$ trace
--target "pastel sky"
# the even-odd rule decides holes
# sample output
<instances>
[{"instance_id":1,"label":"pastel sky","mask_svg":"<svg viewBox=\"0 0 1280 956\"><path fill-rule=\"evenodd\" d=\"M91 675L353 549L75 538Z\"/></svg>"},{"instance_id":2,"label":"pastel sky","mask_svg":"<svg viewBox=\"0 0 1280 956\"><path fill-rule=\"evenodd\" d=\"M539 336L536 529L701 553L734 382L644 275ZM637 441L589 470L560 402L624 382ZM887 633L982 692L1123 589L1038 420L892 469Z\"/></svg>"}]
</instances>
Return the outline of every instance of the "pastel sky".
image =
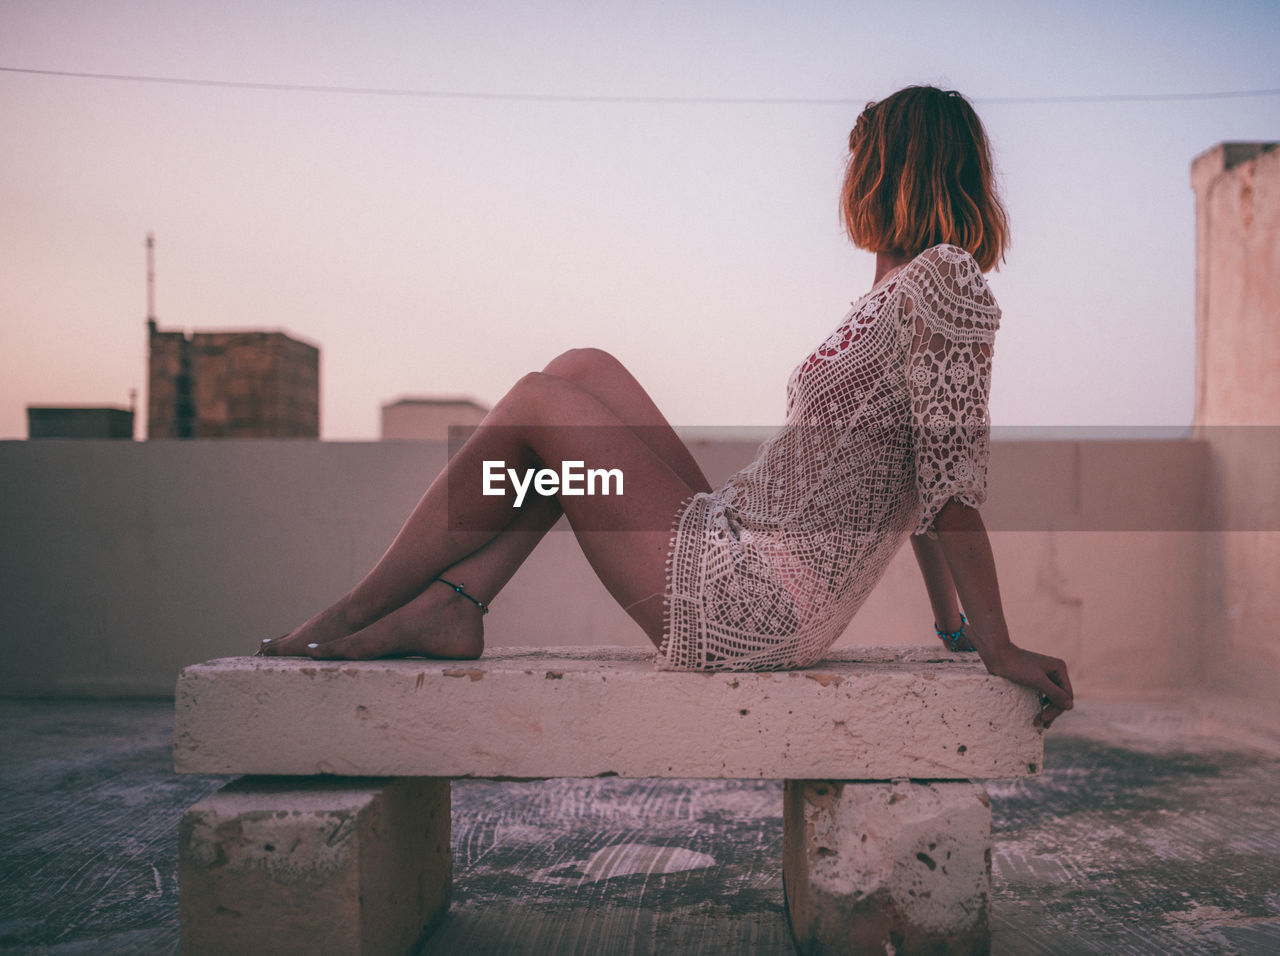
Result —
<instances>
[{"instance_id":1,"label":"pastel sky","mask_svg":"<svg viewBox=\"0 0 1280 956\"><path fill-rule=\"evenodd\" d=\"M1006 99L1280 89L1280 3L1258 2L889 3L564 0L433 2L175 2L171 0L3 0L0 4L0 67L241 82L566 97L554 100L409 96L223 88L0 72L0 438L25 438L27 404L126 404L132 387L145 399L145 235L157 234L157 313L164 328L281 328L322 347L322 437L376 439L380 404L405 395L462 394L492 403L517 376L577 344L608 348L632 368L675 425L774 425L781 421L786 377L870 285L874 259L846 242L835 214L847 132L862 104L913 82L956 87L973 99L991 135L1014 230L1007 263L989 279L1005 313L997 344L992 416L997 425L1180 425L1191 421L1194 370L1194 211L1189 162L1220 140L1280 140L1280 96L1104 102L1001 102Z\"/></svg>"}]
</instances>

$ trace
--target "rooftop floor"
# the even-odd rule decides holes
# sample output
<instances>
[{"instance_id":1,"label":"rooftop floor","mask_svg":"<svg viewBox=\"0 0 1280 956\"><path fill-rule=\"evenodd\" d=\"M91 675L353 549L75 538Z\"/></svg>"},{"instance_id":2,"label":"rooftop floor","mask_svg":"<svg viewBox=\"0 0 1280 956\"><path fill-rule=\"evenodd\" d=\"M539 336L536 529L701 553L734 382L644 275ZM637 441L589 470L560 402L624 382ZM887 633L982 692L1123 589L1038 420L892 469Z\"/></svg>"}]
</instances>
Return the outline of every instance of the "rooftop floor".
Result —
<instances>
[{"instance_id":1,"label":"rooftop floor","mask_svg":"<svg viewBox=\"0 0 1280 956\"><path fill-rule=\"evenodd\" d=\"M1210 701L1167 703L1081 703L1047 734L1044 773L1031 779L988 783L994 812L993 951L998 954L1280 952L1280 736L1243 729ZM423 952L489 954L791 953L781 887L781 788L778 782L593 779L523 783L459 782L454 785L454 904ZM171 701L0 701L0 953L176 953L178 936L177 825L184 808L221 786L223 778L178 776L170 770Z\"/></svg>"}]
</instances>

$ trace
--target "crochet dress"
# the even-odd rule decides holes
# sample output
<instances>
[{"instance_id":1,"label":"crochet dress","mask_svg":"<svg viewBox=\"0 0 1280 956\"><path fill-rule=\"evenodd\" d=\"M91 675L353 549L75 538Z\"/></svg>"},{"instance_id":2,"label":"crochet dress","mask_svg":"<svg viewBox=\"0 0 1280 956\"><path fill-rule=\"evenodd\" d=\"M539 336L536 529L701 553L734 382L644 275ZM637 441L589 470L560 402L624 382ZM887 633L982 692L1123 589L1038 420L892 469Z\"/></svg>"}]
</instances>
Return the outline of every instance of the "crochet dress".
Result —
<instances>
[{"instance_id":1,"label":"crochet dress","mask_svg":"<svg viewBox=\"0 0 1280 956\"><path fill-rule=\"evenodd\" d=\"M929 533L935 516L951 497L976 508L985 502L989 431L987 412L993 340L1001 314L974 258L960 248L944 244L927 249L859 299L836 330L795 369L788 383L786 423L759 450L754 461L716 490L695 495L677 513L671 539L666 598L666 636L657 657L660 670L768 670L807 667L821 659L850 621L909 534Z\"/></svg>"}]
</instances>

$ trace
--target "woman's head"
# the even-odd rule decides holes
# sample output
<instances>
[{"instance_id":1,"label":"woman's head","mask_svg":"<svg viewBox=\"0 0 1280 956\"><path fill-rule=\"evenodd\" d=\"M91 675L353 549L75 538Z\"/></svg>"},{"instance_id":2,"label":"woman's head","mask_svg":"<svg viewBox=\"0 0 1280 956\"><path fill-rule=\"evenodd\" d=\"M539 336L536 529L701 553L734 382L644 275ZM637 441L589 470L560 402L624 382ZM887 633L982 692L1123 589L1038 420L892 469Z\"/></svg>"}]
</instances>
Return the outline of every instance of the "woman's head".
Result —
<instances>
[{"instance_id":1,"label":"woman's head","mask_svg":"<svg viewBox=\"0 0 1280 956\"><path fill-rule=\"evenodd\" d=\"M984 272L993 268L1002 258L1008 242L1007 216L995 187L990 147L981 123L967 100L957 92L913 85L865 107L849 137L850 154L841 196L841 210L847 233L856 246L874 252L894 252L913 256L938 243L951 243L970 252Z\"/></svg>"}]
</instances>

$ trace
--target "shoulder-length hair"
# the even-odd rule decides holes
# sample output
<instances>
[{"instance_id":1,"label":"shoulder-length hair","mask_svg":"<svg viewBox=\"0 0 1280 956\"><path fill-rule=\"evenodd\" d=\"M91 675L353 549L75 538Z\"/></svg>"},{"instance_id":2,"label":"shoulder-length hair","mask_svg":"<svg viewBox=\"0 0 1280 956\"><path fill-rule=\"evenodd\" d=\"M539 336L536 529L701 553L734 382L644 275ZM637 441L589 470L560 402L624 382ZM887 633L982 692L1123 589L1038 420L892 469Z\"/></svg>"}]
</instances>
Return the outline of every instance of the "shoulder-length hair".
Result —
<instances>
[{"instance_id":1,"label":"shoulder-length hair","mask_svg":"<svg viewBox=\"0 0 1280 956\"><path fill-rule=\"evenodd\" d=\"M1007 214L995 187L991 151L983 126L969 102L959 93L926 86L911 86L866 106L849 136L849 156L840 201L841 213L848 235L856 246L872 252L899 252L911 257L938 243L949 243L967 250L985 273L1002 261L1009 238Z\"/></svg>"}]
</instances>

